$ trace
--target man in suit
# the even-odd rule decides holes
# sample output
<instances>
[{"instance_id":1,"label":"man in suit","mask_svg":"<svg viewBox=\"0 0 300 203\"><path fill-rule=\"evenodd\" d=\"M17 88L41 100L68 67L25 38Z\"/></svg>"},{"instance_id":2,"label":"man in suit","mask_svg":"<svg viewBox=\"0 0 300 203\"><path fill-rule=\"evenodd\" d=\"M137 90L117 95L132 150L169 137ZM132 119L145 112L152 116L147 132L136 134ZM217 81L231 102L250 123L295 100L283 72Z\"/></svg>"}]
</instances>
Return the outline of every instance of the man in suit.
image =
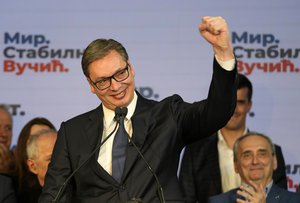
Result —
<instances>
[{"instance_id":1,"label":"man in suit","mask_svg":"<svg viewBox=\"0 0 300 203\"><path fill-rule=\"evenodd\" d=\"M57 138L57 131L54 129L47 129L44 125L41 130L40 128L43 126L39 126L39 128L36 125L36 129L40 130L31 134L27 141L26 151L27 155L27 165L28 169L36 178L36 184L33 184L26 179L28 181L24 181L24 186L23 186L21 194L20 193L17 199L23 203L37 203L40 195L42 191L42 187L44 186L44 181L45 177L51 157L54 145Z\"/></svg>"},{"instance_id":2,"label":"man in suit","mask_svg":"<svg viewBox=\"0 0 300 203\"><path fill-rule=\"evenodd\" d=\"M277 161L275 152L275 148L270 138L262 134L254 132L250 132L245 135L238 138L235 143L233 148L234 152L234 164L235 170L240 176L242 181L240 187L229 191L225 193L210 197L209 199L209 203L234 203L236 202L241 203L245 202L258 203L300 203L300 195L296 193L288 191L277 186L272 179L272 174L277 166Z\"/></svg>"},{"instance_id":3,"label":"man in suit","mask_svg":"<svg viewBox=\"0 0 300 203\"><path fill-rule=\"evenodd\" d=\"M171 96L159 102L143 98L135 89L134 77L135 73L133 65L130 61L124 47L118 42L114 40L98 39L92 42L85 50L82 60L83 71L89 83L92 92L101 100L102 104L95 109L62 123L60 129L46 176L45 183L39 202L46 203L59 199L58 191L72 172L74 174L61 197L62 202L98 202L121 203L136 200L149 203L156 202L184 202L177 177L177 169L181 150L187 144L210 135L219 128L225 125L232 114L235 106L236 96L236 65L230 40L230 34L226 21L221 17L203 17L202 22L199 26L200 33L212 45L215 55L213 77L207 99L200 102L196 102L192 104L184 102L178 94ZM114 111L120 107L127 107L128 113L122 113L125 121L124 125L130 139L125 152L126 158L122 175L120 179L115 178L113 152L115 151L114 136L119 137L119 133L113 133L115 128ZM81 164L83 164L81 168L75 172Z\"/></svg>"},{"instance_id":4,"label":"man in suit","mask_svg":"<svg viewBox=\"0 0 300 203\"><path fill-rule=\"evenodd\" d=\"M10 177L5 175L0 174L0 202L3 203L15 203L17 202L16 195L13 185L13 183Z\"/></svg>"},{"instance_id":5,"label":"man in suit","mask_svg":"<svg viewBox=\"0 0 300 203\"><path fill-rule=\"evenodd\" d=\"M249 79L245 76L238 73L237 102L234 114L225 126L213 135L190 145L185 148L179 176L182 187L186 197L186 201L191 203L196 202L206 202L209 196L216 195L230 190L239 186L241 182L239 175L235 173L233 159L233 145L237 138L248 132L248 129L246 125L246 118L251 109L252 103L252 96L253 88ZM285 169L285 163L280 146L275 145L278 166L273 174L274 183L283 188L287 189L287 181Z\"/></svg>"}]
</instances>

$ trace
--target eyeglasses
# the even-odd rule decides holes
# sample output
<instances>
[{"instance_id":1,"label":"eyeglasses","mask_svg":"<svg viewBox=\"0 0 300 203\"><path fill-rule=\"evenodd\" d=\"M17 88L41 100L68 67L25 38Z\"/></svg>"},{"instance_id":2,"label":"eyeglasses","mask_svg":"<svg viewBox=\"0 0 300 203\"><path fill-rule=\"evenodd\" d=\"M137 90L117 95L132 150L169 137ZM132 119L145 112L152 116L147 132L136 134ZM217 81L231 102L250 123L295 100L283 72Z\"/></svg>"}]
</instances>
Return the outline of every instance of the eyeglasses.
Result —
<instances>
[{"instance_id":1,"label":"eyeglasses","mask_svg":"<svg viewBox=\"0 0 300 203\"><path fill-rule=\"evenodd\" d=\"M104 78L98 81L94 82L89 78L89 79L93 84L93 85L97 87L97 89L102 90L109 88L111 85L111 80L113 79L118 82L121 82L125 80L129 77L129 73L128 69L129 67L128 63L127 63L124 69L121 70L117 72L111 76L110 77Z\"/></svg>"}]
</instances>

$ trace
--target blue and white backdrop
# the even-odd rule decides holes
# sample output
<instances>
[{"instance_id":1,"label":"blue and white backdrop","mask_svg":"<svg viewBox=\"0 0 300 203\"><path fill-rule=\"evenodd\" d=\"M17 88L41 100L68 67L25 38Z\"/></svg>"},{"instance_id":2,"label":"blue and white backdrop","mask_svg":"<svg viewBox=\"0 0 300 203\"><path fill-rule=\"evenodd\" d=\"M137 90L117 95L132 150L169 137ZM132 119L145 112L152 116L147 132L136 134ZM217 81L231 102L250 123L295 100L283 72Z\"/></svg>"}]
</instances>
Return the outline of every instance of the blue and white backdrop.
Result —
<instances>
[{"instance_id":1,"label":"blue and white backdrop","mask_svg":"<svg viewBox=\"0 0 300 203\"><path fill-rule=\"evenodd\" d=\"M46 117L58 127L62 121L96 107L100 103L95 95L91 94L88 84L81 71L80 60L83 49L95 38L113 38L121 42L127 49L136 71L136 79L137 89L146 97L158 100L177 92L187 101L192 102L206 97L212 70L212 50L198 33L198 25L204 15L220 15L226 19L232 32L232 40L239 63L238 67L240 72L247 75L254 84L253 107L248 119L248 128L268 134L282 148L286 161L289 189L294 191L300 179L300 77L300 59L300 0L264 0L241 1L235 0L228 1L214 0L167 0L163 1L155 0L150 1L126 0L107 1L99 0L37 1L33 0L21 1L1 1L0 14L0 96L0 103L8 104L14 116L13 144L15 144L22 126L31 119L38 116Z\"/></svg>"}]
</instances>

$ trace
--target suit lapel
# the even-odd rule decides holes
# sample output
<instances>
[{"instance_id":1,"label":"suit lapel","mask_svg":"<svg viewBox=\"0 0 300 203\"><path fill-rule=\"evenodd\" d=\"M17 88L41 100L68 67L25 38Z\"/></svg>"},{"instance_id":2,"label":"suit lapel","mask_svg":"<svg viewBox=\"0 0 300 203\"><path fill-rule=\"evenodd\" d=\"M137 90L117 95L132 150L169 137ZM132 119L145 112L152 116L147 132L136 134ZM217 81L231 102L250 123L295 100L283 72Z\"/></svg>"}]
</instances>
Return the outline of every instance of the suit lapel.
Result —
<instances>
[{"instance_id":1,"label":"suit lapel","mask_svg":"<svg viewBox=\"0 0 300 203\"><path fill-rule=\"evenodd\" d=\"M103 125L103 114L102 105L101 105L94 110L93 110L89 116L89 117L88 121L84 127L84 134L86 134L90 147L93 149L101 143L100 142L102 137ZM94 144L98 143L97 144L97 145Z\"/></svg>"},{"instance_id":2,"label":"suit lapel","mask_svg":"<svg viewBox=\"0 0 300 203\"><path fill-rule=\"evenodd\" d=\"M138 92L138 99L135 111L131 119L132 123L133 131L132 140L140 150L143 146L146 138L147 132L147 125L148 127L147 121L149 121L149 117L150 112L146 111L153 103L152 101L144 99ZM85 133L88 139L89 144L92 150L100 144L102 138L103 126L103 110L101 104L99 107L92 111L89 117L89 122L84 126ZM137 159L139 155L133 145L129 143L129 146L127 150L125 166L122 179L126 178ZM99 149L95 154L92 165L93 169L97 175L102 177L107 181L115 184L117 183L97 161L99 153ZM150 122L155 122L153 117ZM97 143L97 145L94 144Z\"/></svg>"},{"instance_id":3,"label":"suit lapel","mask_svg":"<svg viewBox=\"0 0 300 203\"><path fill-rule=\"evenodd\" d=\"M210 188L211 190L216 192L216 194L218 194L222 193L222 189L221 176L219 162L218 147L218 137L216 132L212 137L211 136L212 141L210 145L208 145L209 148L209 152L207 158L207 162L205 163L211 163L210 171L211 173L211 177L213 182L213 186L211 186L216 188Z\"/></svg>"},{"instance_id":4,"label":"suit lapel","mask_svg":"<svg viewBox=\"0 0 300 203\"><path fill-rule=\"evenodd\" d=\"M147 109L151 106L151 102L150 102L142 97L137 93L138 95L138 99L135 111L131 119L132 123L133 134L132 135L132 140L140 150L143 146L146 139L148 122L150 117L150 112L145 110ZM130 171L137 159L139 155L132 143L129 143L129 146L127 150L126 159L123 177L124 178L128 175ZM151 122L153 122L154 118L151 118Z\"/></svg>"},{"instance_id":5,"label":"suit lapel","mask_svg":"<svg viewBox=\"0 0 300 203\"><path fill-rule=\"evenodd\" d=\"M230 198L229 202L231 203L235 203L238 197L237 192L238 189L234 189L228 192L229 194L229 200ZM243 199L245 198L240 198Z\"/></svg>"},{"instance_id":6,"label":"suit lapel","mask_svg":"<svg viewBox=\"0 0 300 203\"><path fill-rule=\"evenodd\" d=\"M103 125L103 113L102 104L90 113L88 121L84 127L84 135L85 133L88 140L90 151L92 151L97 147L100 145L102 139ZM115 181L110 175L97 161L100 149L100 147L94 154L94 155L91 162L91 166L95 173L96 174L103 179L104 179L108 182L113 183L115 183Z\"/></svg>"},{"instance_id":7,"label":"suit lapel","mask_svg":"<svg viewBox=\"0 0 300 203\"><path fill-rule=\"evenodd\" d=\"M279 187L278 187L273 183L272 187L267 197L267 201L266 202L274 203L279 202L280 202L281 198L280 194L280 190Z\"/></svg>"}]
</instances>

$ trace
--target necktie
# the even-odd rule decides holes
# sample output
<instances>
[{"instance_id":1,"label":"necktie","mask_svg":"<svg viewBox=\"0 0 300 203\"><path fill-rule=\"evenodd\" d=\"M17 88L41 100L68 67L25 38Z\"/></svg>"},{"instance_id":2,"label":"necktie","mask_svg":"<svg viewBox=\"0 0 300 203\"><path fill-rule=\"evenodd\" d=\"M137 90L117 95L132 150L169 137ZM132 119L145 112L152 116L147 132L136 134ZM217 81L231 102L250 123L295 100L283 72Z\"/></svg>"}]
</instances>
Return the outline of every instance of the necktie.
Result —
<instances>
[{"instance_id":1,"label":"necktie","mask_svg":"<svg viewBox=\"0 0 300 203\"><path fill-rule=\"evenodd\" d=\"M112 175L116 181L121 182L121 179L123 172L125 162L126 154L126 150L128 143L127 133L124 126L124 116L121 116L119 122L119 127L115 135L113 143L112 154Z\"/></svg>"}]
</instances>

